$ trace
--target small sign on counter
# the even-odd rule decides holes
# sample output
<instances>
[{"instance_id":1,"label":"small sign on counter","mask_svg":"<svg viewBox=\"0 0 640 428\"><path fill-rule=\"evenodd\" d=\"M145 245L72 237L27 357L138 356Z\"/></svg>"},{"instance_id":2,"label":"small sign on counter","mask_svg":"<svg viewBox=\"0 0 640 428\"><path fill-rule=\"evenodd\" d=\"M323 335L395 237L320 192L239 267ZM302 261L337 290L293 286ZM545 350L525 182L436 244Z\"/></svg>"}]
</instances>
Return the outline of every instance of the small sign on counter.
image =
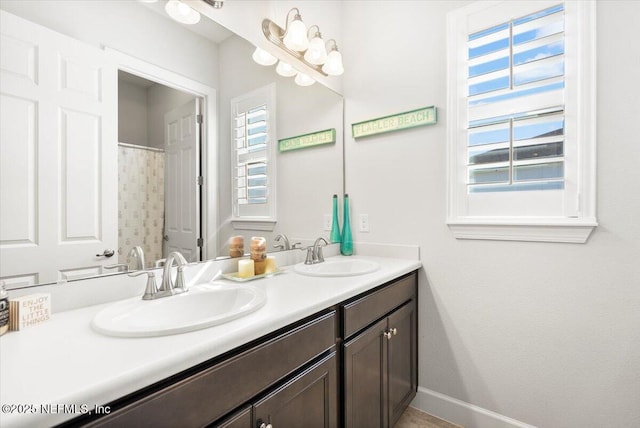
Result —
<instances>
[{"instance_id":1,"label":"small sign on counter","mask_svg":"<svg viewBox=\"0 0 640 428\"><path fill-rule=\"evenodd\" d=\"M17 331L27 327L36 325L44 322L50 319L51 315L51 297L49 293L38 293L10 299L10 315L9 330L13 331Z\"/></svg>"}]
</instances>

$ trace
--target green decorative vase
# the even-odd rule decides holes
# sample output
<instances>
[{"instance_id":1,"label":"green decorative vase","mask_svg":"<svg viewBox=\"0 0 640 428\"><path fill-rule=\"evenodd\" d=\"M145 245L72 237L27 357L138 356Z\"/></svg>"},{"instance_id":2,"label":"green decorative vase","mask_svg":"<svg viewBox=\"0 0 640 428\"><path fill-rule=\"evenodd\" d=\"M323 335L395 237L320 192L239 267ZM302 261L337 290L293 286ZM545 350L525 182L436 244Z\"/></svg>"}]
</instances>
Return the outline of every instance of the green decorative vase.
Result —
<instances>
[{"instance_id":1,"label":"green decorative vase","mask_svg":"<svg viewBox=\"0 0 640 428\"><path fill-rule=\"evenodd\" d=\"M343 226L341 244L340 249L342 255L349 256L353 254L353 242L350 223L349 203L349 199L348 194L345 194L344 199L344 204L343 209L344 211Z\"/></svg>"},{"instance_id":2,"label":"green decorative vase","mask_svg":"<svg viewBox=\"0 0 640 428\"><path fill-rule=\"evenodd\" d=\"M333 243L337 243L341 242L341 234L338 219L338 199L336 193L333 196L333 217L331 230L330 237L330 241Z\"/></svg>"}]
</instances>

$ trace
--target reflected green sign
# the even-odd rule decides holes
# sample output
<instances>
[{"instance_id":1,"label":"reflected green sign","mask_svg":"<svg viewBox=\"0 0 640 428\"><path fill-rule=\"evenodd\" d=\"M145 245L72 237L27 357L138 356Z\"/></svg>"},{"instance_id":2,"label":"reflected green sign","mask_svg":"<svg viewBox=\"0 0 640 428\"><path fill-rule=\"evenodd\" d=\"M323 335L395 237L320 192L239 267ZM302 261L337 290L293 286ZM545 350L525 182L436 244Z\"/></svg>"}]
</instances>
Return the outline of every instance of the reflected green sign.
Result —
<instances>
[{"instance_id":1,"label":"reflected green sign","mask_svg":"<svg viewBox=\"0 0 640 428\"><path fill-rule=\"evenodd\" d=\"M369 136L377 134L395 131L421 126L433 124L437 123L436 110L435 106L432 106L423 108L370 120L352 124L352 134L353 138L357 138Z\"/></svg>"},{"instance_id":2,"label":"reflected green sign","mask_svg":"<svg viewBox=\"0 0 640 428\"><path fill-rule=\"evenodd\" d=\"M331 143L335 143L336 139L336 132L334 128L326 130L279 140L279 151L282 152Z\"/></svg>"}]
</instances>

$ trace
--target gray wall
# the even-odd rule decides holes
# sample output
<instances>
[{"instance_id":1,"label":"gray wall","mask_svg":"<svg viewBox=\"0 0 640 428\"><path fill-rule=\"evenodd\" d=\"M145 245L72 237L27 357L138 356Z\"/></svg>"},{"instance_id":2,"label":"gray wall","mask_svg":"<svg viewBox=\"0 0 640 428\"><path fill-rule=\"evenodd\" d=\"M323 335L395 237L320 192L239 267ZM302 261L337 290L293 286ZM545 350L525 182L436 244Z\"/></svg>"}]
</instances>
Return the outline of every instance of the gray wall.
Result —
<instances>
[{"instance_id":1,"label":"gray wall","mask_svg":"<svg viewBox=\"0 0 640 428\"><path fill-rule=\"evenodd\" d=\"M597 209L599 225L586 244L565 244L456 240L446 226L446 12L468 2L440 1L344 2L345 41L341 42L346 71L344 77L347 124L424 106L437 105L439 124L355 142L346 134L346 186L352 200L354 219L361 213L369 214L371 233L354 232L355 241L419 244L424 269L420 275L419 374L420 396L417 404L436 411L440 393L446 395L456 421L470 427L483 425L477 413L456 399L539 427L640 427L640 200L638 196L640 148L640 85L640 49L636 41L640 2L604 1L597 3L598 107L597 111L598 193ZM494 421L491 426L511 426Z\"/></svg>"},{"instance_id":2,"label":"gray wall","mask_svg":"<svg viewBox=\"0 0 640 428\"><path fill-rule=\"evenodd\" d=\"M148 118L147 97L147 89L145 88L119 79L118 86L118 141L124 143L148 146L149 142L147 127Z\"/></svg>"}]
</instances>

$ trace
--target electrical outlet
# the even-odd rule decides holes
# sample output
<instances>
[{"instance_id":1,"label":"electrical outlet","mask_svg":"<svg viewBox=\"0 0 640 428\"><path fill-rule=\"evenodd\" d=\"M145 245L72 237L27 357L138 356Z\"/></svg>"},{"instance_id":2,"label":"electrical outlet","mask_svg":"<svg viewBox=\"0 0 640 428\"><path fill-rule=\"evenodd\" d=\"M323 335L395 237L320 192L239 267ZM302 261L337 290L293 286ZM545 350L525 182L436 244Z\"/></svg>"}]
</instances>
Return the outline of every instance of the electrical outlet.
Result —
<instances>
[{"instance_id":1,"label":"electrical outlet","mask_svg":"<svg viewBox=\"0 0 640 428\"><path fill-rule=\"evenodd\" d=\"M324 230L327 231L331 231L332 225L332 216L329 214L325 214L324 217Z\"/></svg>"},{"instance_id":2,"label":"electrical outlet","mask_svg":"<svg viewBox=\"0 0 640 428\"><path fill-rule=\"evenodd\" d=\"M359 231L362 232L368 232L370 231L369 224L369 219L368 214L360 214L359 219Z\"/></svg>"}]
</instances>

